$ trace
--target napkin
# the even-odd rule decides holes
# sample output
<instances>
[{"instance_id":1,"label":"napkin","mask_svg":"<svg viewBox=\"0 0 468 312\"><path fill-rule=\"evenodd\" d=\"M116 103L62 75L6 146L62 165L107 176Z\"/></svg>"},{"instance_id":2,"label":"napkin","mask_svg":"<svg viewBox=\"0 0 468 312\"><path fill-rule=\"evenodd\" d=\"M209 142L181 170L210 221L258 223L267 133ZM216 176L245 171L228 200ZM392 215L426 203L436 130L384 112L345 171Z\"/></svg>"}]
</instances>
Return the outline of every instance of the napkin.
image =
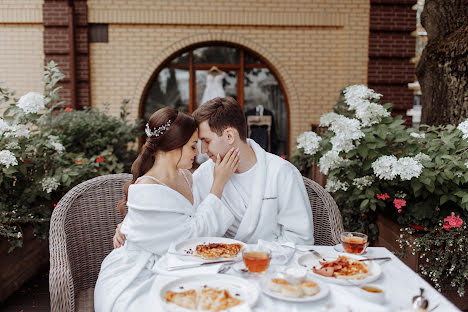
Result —
<instances>
[{"instance_id":1,"label":"napkin","mask_svg":"<svg viewBox=\"0 0 468 312\"><path fill-rule=\"evenodd\" d=\"M204 261L190 259L192 257L179 256L172 254L167 253L159 259L151 266L150 270L157 273L165 275L178 276L185 276L193 274L197 274L216 273L220 270L223 265L223 263L212 264L208 265L204 265L192 268L169 271L168 268L175 267L182 265L193 264L199 264ZM171 244L169 251L175 252L175 250Z\"/></svg>"},{"instance_id":2,"label":"napkin","mask_svg":"<svg viewBox=\"0 0 468 312\"><path fill-rule=\"evenodd\" d=\"M283 265L288 263L293 256L295 252L295 244L291 242L278 243L276 242L270 242L259 239L257 243L257 248L266 248L271 250L271 264L276 264Z\"/></svg>"}]
</instances>

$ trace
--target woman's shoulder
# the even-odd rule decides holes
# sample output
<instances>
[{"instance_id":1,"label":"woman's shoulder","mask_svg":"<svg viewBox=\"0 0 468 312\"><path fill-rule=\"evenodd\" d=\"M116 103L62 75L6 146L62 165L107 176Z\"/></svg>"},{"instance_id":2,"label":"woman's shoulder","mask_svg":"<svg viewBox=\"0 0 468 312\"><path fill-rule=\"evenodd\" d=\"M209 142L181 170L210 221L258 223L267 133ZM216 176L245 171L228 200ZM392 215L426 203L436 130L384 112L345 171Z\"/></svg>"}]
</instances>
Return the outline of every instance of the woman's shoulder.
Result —
<instances>
[{"instance_id":1,"label":"woman's shoulder","mask_svg":"<svg viewBox=\"0 0 468 312\"><path fill-rule=\"evenodd\" d=\"M161 184L158 180L150 176L143 176L139 178L138 178L134 184L136 185L151 184Z\"/></svg>"},{"instance_id":2,"label":"woman's shoulder","mask_svg":"<svg viewBox=\"0 0 468 312\"><path fill-rule=\"evenodd\" d=\"M190 184L194 183L193 182L192 172L190 170L186 169L181 169L183 173L188 180L189 180Z\"/></svg>"}]
</instances>

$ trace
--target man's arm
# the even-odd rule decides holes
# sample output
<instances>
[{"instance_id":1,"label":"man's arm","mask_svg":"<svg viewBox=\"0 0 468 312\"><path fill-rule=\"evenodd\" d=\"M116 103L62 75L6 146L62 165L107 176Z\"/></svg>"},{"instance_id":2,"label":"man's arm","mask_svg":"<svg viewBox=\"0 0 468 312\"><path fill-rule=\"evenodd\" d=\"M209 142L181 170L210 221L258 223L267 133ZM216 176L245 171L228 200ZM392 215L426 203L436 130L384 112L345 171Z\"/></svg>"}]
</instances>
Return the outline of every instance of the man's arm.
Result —
<instances>
[{"instance_id":1,"label":"man's arm","mask_svg":"<svg viewBox=\"0 0 468 312\"><path fill-rule=\"evenodd\" d=\"M281 191L278 191L279 206L278 219L278 223L282 225L282 231L278 241L290 241L299 244L314 244L313 220L312 211L303 180L299 171L291 164L287 162L280 170L277 177L278 189L281 184Z\"/></svg>"},{"instance_id":2,"label":"man's arm","mask_svg":"<svg viewBox=\"0 0 468 312\"><path fill-rule=\"evenodd\" d=\"M117 225L113 239L113 247L115 248L119 248L124 245L126 239L125 235L120 232L121 226L123 222L123 221Z\"/></svg>"}]
</instances>

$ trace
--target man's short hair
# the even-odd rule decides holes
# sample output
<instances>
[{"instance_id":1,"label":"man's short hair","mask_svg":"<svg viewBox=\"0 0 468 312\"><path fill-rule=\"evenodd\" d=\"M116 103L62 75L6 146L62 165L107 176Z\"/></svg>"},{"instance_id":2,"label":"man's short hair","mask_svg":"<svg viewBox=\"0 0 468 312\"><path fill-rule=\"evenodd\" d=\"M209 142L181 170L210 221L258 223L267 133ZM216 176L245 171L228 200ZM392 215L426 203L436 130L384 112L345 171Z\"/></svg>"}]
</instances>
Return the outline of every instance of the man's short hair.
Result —
<instances>
[{"instance_id":1,"label":"man's short hair","mask_svg":"<svg viewBox=\"0 0 468 312\"><path fill-rule=\"evenodd\" d=\"M224 98L218 97L204 103L204 104L193 112L193 116L199 124L204 121L208 121L208 124L211 130L219 136L221 136L224 130L229 127L235 128L238 131L240 139L245 142L247 134L247 126L244 113L236 100L231 97L226 97Z\"/></svg>"}]
</instances>

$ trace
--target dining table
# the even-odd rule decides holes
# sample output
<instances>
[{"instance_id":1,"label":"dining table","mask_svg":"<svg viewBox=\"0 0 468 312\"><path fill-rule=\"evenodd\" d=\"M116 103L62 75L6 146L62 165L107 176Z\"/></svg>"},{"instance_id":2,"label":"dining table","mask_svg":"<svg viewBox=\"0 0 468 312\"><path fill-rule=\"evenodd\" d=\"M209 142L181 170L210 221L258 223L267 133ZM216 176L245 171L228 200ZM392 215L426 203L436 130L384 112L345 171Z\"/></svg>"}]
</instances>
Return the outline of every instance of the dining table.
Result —
<instances>
[{"instance_id":1,"label":"dining table","mask_svg":"<svg viewBox=\"0 0 468 312\"><path fill-rule=\"evenodd\" d=\"M375 312L412 311L412 298L420 294L420 288L424 289L424 295L429 303L428 309L420 311L448 312L461 311L425 280L405 264L389 250L383 247L368 247L363 257L374 258L389 257L391 260L373 260L380 266L381 272L380 276L370 284L382 290L385 296L384 302L376 303L360 295L361 288L352 282L342 285L326 282L329 289L328 295L321 299L314 301L297 303L271 297L263 292L262 275L241 272L232 268L224 268L223 274L238 276L247 280L256 286L259 292L258 300L250 310L254 311L291 312L314 311ZM297 245L293 255L287 263L280 265L270 265L269 271L281 270L285 267L292 267L299 266L298 259L312 249L323 255L331 256L340 254L333 246L313 246ZM155 281L154 289L155 297L159 298L160 289L168 283L181 277L171 275L159 274ZM164 311L163 305L155 299L155 311ZM314 279L321 280L318 276L312 274Z\"/></svg>"}]
</instances>

